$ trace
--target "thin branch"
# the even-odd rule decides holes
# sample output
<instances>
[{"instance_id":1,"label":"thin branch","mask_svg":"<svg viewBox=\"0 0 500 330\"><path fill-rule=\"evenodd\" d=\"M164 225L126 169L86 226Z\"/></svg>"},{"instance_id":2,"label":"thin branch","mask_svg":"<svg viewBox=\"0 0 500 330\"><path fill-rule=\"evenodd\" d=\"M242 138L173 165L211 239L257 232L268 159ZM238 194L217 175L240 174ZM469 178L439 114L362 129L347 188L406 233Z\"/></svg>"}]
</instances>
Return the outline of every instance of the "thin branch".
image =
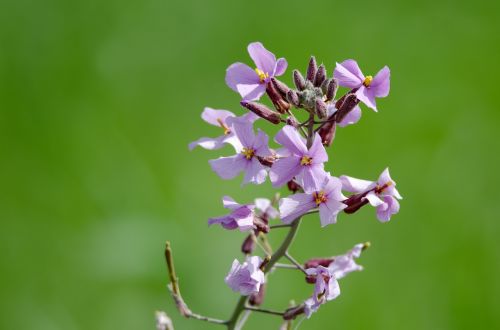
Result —
<instances>
[{"instance_id":1,"label":"thin branch","mask_svg":"<svg viewBox=\"0 0 500 330\"><path fill-rule=\"evenodd\" d=\"M184 301L181 295L180 290L178 283L178 279L176 275L175 270L173 259L173 256L169 241L167 240L165 250L165 257L167 265L170 281L168 288L171 293L177 308L181 315L187 318L193 318L199 320L217 324L226 325L228 321L221 320L205 316L192 312Z\"/></svg>"},{"instance_id":2,"label":"thin branch","mask_svg":"<svg viewBox=\"0 0 500 330\"><path fill-rule=\"evenodd\" d=\"M245 306L245 309L249 311L251 311L263 313L282 316L284 315L284 312L282 312L266 309L258 308L249 306Z\"/></svg>"},{"instance_id":3,"label":"thin branch","mask_svg":"<svg viewBox=\"0 0 500 330\"><path fill-rule=\"evenodd\" d=\"M293 264L300 270L305 274L308 275L306 271L301 264L296 261L288 252L285 252L284 256Z\"/></svg>"},{"instance_id":4,"label":"thin branch","mask_svg":"<svg viewBox=\"0 0 500 330\"><path fill-rule=\"evenodd\" d=\"M273 266L276 268L289 269L294 270L298 270L298 268L294 265L278 263L277 263Z\"/></svg>"}]
</instances>

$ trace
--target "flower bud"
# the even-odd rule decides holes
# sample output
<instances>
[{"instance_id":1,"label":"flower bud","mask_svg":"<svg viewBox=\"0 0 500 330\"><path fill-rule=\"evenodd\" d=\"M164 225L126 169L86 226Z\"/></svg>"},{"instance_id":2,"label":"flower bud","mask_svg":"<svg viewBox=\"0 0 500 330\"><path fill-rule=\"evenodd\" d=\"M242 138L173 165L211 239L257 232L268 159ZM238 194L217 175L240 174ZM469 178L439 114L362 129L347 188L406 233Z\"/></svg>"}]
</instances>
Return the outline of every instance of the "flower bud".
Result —
<instances>
[{"instance_id":1,"label":"flower bud","mask_svg":"<svg viewBox=\"0 0 500 330\"><path fill-rule=\"evenodd\" d=\"M258 216L254 217L254 225L256 228L256 233L262 232L264 233L268 233L270 229L269 224L268 226L268 221L260 217L256 217Z\"/></svg>"},{"instance_id":2,"label":"flower bud","mask_svg":"<svg viewBox=\"0 0 500 330\"><path fill-rule=\"evenodd\" d=\"M272 82L276 90L280 93L283 98L286 98L286 96L288 92L290 89L286 84L277 79L273 77L272 79L271 77L271 82Z\"/></svg>"},{"instance_id":3,"label":"flower bud","mask_svg":"<svg viewBox=\"0 0 500 330\"><path fill-rule=\"evenodd\" d=\"M331 145L335 137L336 126L335 121L331 118L333 117L328 117L328 122L323 125L319 130L318 133L320 136L322 140L323 145L327 146Z\"/></svg>"},{"instance_id":4,"label":"flower bud","mask_svg":"<svg viewBox=\"0 0 500 330\"><path fill-rule=\"evenodd\" d=\"M315 284L317 277L316 279L316 275L308 275L305 277L306 283L311 284Z\"/></svg>"},{"instance_id":5,"label":"flower bud","mask_svg":"<svg viewBox=\"0 0 500 330\"><path fill-rule=\"evenodd\" d=\"M312 268L316 268L319 266L328 267L330 264L334 259L332 258L314 258L308 260L304 263L304 267L305 269Z\"/></svg>"},{"instance_id":6,"label":"flower bud","mask_svg":"<svg viewBox=\"0 0 500 330\"><path fill-rule=\"evenodd\" d=\"M301 91L305 89L305 80L301 73L297 70L293 70L293 77L294 83L296 87L299 91Z\"/></svg>"},{"instance_id":7,"label":"flower bud","mask_svg":"<svg viewBox=\"0 0 500 330\"><path fill-rule=\"evenodd\" d=\"M261 164L265 166L270 167L272 166L275 160L275 156L273 155L265 157L257 156L257 158Z\"/></svg>"},{"instance_id":8,"label":"flower bud","mask_svg":"<svg viewBox=\"0 0 500 330\"><path fill-rule=\"evenodd\" d=\"M322 64L321 64L318 69L315 76L314 82L314 86L319 88L326 78L326 70L324 65Z\"/></svg>"},{"instance_id":9,"label":"flower bud","mask_svg":"<svg viewBox=\"0 0 500 330\"><path fill-rule=\"evenodd\" d=\"M287 94L287 100L292 104L297 107L300 105L300 100L298 95L296 91L291 89L290 89Z\"/></svg>"},{"instance_id":10,"label":"flower bud","mask_svg":"<svg viewBox=\"0 0 500 330\"><path fill-rule=\"evenodd\" d=\"M334 79L331 79L327 87L326 96L326 101L329 101L334 100L335 97L338 89L338 83L337 79L333 78Z\"/></svg>"},{"instance_id":11,"label":"flower bud","mask_svg":"<svg viewBox=\"0 0 500 330\"><path fill-rule=\"evenodd\" d=\"M293 128L297 128L299 127L299 123L298 122L294 117L291 116L286 119L286 124L295 127Z\"/></svg>"},{"instance_id":12,"label":"flower bud","mask_svg":"<svg viewBox=\"0 0 500 330\"><path fill-rule=\"evenodd\" d=\"M317 70L317 65L316 60L314 56L311 56L307 70L306 79L310 81L310 82L314 82Z\"/></svg>"},{"instance_id":13,"label":"flower bud","mask_svg":"<svg viewBox=\"0 0 500 330\"><path fill-rule=\"evenodd\" d=\"M261 284L259 291L257 292L259 293L252 293L249 298L249 304L252 306L258 306L262 304L263 303L266 291L266 285L265 283Z\"/></svg>"},{"instance_id":14,"label":"flower bud","mask_svg":"<svg viewBox=\"0 0 500 330\"><path fill-rule=\"evenodd\" d=\"M369 202L367 198L364 197L368 194L368 191L363 193L351 195L350 197L342 202L348 206L343 210L346 214L350 214L354 213Z\"/></svg>"},{"instance_id":15,"label":"flower bud","mask_svg":"<svg viewBox=\"0 0 500 330\"><path fill-rule=\"evenodd\" d=\"M287 184L288 189L292 192L295 193L303 188L293 180L290 180Z\"/></svg>"},{"instance_id":16,"label":"flower bud","mask_svg":"<svg viewBox=\"0 0 500 330\"><path fill-rule=\"evenodd\" d=\"M249 234L245 240L243 242L241 248L242 253L247 254L251 254L255 248L255 241L252 234Z\"/></svg>"},{"instance_id":17,"label":"flower bud","mask_svg":"<svg viewBox=\"0 0 500 330\"><path fill-rule=\"evenodd\" d=\"M321 90L324 95L326 94L328 89L328 85L329 85L332 79L325 79L321 85L320 90L321 88Z\"/></svg>"},{"instance_id":18,"label":"flower bud","mask_svg":"<svg viewBox=\"0 0 500 330\"><path fill-rule=\"evenodd\" d=\"M315 102L315 108L317 116L321 119L324 119L327 115L327 106L325 102L320 98L317 98Z\"/></svg>"},{"instance_id":19,"label":"flower bud","mask_svg":"<svg viewBox=\"0 0 500 330\"><path fill-rule=\"evenodd\" d=\"M341 122L344 118L350 111L354 109L354 108L359 102L355 94L350 94L346 95L344 100L341 105L337 108L338 110L336 114L336 121L337 123ZM337 101L336 106L338 106L338 102Z\"/></svg>"},{"instance_id":20,"label":"flower bud","mask_svg":"<svg viewBox=\"0 0 500 330\"><path fill-rule=\"evenodd\" d=\"M301 305L289 308L284 312L283 319L286 320L291 320L295 319L298 315L303 314L305 309L305 307L303 304Z\"/></svg>"},{"instance_id":21,"label":"flower bud","mask_svg":"<svg viewBox=\"0 0 500 330\"><path fill-rule=\"evenodd\" d=\"M256 114L260 117L265 119L274 124L278 124L281 122L281 118L279 114L270 109L266 106L260 103L255 102L241 101L240 104L244 107Z\"/></svg>"},{"instance_id":22,"label":"flower bud","mask_svg":"<svg viewBox=\"0 0 500 330\"><path fill-rule=\"evenodd\" d=\"M266 90L267 93L272 102L276 109L279 113L284 113L290 108L290 104L284 100L280 93L278 91L274 86L273 84L268 84Z\"/></svg>"}]
</instances>

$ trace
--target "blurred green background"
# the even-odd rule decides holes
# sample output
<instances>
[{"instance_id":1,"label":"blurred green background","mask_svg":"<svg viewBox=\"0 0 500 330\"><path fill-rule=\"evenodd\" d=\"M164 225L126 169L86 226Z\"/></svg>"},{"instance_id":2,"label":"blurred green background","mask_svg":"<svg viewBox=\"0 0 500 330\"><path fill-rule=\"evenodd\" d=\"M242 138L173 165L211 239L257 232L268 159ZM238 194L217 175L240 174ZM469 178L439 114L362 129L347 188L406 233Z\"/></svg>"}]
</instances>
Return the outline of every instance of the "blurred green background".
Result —
<instances>
[{"instance_id":1,"label":"blurred green background","mask_svg":"<svg viewBox=\"0 0 500 330\"><path fill-rule=\"evenodd\" d=\"M162 255L165 240L171 239L184 297L194 311L226 319L238 297L222 281L245 235L206 226L207 217L225 214L219 199L227 193L242 202L273 195L270 184L240 188L240 179L222 182L209 168L207 160L232 153L230 147L221 151L187 150L188 143L202 136L217 136L221 131L202 122L199 116L204 106L223 108L242 114L238 96L224 84L225 68L234 61L251 62L246 52L247 43L258 40L277 55L287 57L290 68L304 69L311 53L332 72L335 62L355 57L366 74L374 73L386 63L392 70L391 96L380 101L378 115L365 108L359 124L339 130L330 154L329 170L362 178L375 178L388 165L403 197L401 212L386 225L376 221L374 209L366 208L351 216L341 215L339 223L320 230L319 220L312 216L305 220L292 252L298 259L342 253L358 242L371 241L373 246L359 260L366 269L341 281L342 295L301 325L305 329L500 329L500 249L497 242L500 234L498 101L500 5L494 1L316 1L186 1L154 0L134 1L3 0L0 4L0 329L153 329L156 308L171 314L177 329L209 329L218 327L179 317L166 290L166 271ZM312 292L300 274L284 270L271 275L266 307L284 309L291 298L299 302ZM248 323L249 329L278 329L279 319L264 315L253 315ZM283 80L291 84L290 69ZM271 238L278 243L282 232Z\"/></svg>"}]
</instances>

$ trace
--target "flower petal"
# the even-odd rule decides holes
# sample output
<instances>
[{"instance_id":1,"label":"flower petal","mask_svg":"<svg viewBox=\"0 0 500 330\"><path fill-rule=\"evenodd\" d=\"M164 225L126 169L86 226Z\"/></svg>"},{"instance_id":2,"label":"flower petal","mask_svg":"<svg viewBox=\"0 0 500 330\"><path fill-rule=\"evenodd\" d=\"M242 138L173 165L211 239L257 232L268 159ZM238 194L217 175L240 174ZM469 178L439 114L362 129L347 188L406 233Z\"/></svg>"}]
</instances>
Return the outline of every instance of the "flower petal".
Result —
<instances>
[{"instance_id":1,"label":"flower petal","mask_svg":"<svg viewBox=\"0 0 500 330\"><path fill-rule=\"evenodd\" d=\"M240 117L239 118L233 117L235 118L228 118L227 122L233 129L233 133L237 136L243 147L248 148L253 148L254 143L255 139L255 135L253 129L253 124L247 121Z\"/></svg>"},{"instance_id":2,"label":"flower petal","mask_svg":"<svg viewBox=\"0 0 500 330\"><path fill-rule=\"evenodd\" d=\"M390 69L386 66L380 70L376 75L371 83L370 87L373 91L374 95L377 97L385 97L389 94L390 88Z\"/></svg>"},{"instance_id":3,"label":"flower petal","mask_svg":"<svg viewBox=\"0 0 500 330\"><path fill-rule=\"evenodd\" d=\"M343 127L353 124L357 123L361 117L361 110L359 106L355 106L355 108L348 113L342 120L339 124L338 122L338 126Z\"/></svg>"},{"instance_id":4,"label":"flower petal","mask_svg":"<svg viewBox=\"0 0 500 330\"><path fill-rule=\"evenodd\" d=\"M227 117L235 117L234 113L230 112L231 111L215 109L209 107L205 107L201 115L202 119L208 123L215 126L220 126L219 120L225 123Z\"/></svg>"},{"instance_id":5,"label":"flower petal","mask_svg":"<svg viewBox=\"0 0 500 330\"><path fill-rule=\"evenodd\" d=\"M283 223L288 224L292 222L300 216L304 214L310 210L315 208L316 204L313 199L311 195L302 193L298 193L281 199L279 203L279 208L281 220Z\"/></svg>"},{"instance_id":6,"label":"flower petal","mask_svg":"<svg viewBox=\"0 0 500 330\"><path fill-rule=\"evenodd\" d=\"M258 83L260 84L250 84L252 85L239 84L237 85L237 89L241 96L243 100L248 101L254 101L260 99L261 96L265 93L266 89L266 85L264 84Z\"/></svg>"},{"instance_id":7,"label":"flower petal","mask_svg":"<svg viewBox=\"0 0 500 330\"><path fill-rule=\"evenodd\" d=\"M307 153L307 149L306 145L300 135L298 131L292 126L286 125L278 132L275 138L275 141L291 151L293 153L299 156L302 156Z\"/></svg>"},{"instance_id":8,"label":"flower petal","mask_svg":"<svg viewBox=\"0 0 500 330\"><path fill-rule=\"evenodd\" d=\"M375 192L371 191L373 192L369 192L365 197L369 202L372 206L377 207L384 204L384 201L379 198L375 193Z\"/></svg>"},{"instance_id":9,"label":"flower petal","mask_svg":"<svg viewBox=\"0 0 500 330\"><path fill-rule=\"evenodd\" d=\"M258 42L253 42L248 45L247 49L250 56L256 65L257 68L270 75L274 73L275 68L276 64L276 58L274 54L269 51L264 47L262 43Z\"/></svg>"},{"instance_id":10,"label":"flower petal","mask_svg":"<svg viewBox=\"0 0 500 330\"><path fill-rule=\"evenodd\" d=\"M399 212L400 206L398 200L391 196L384 196L383 198L385 203L384 204L382 208L382 205L378 207L377 208L377 218L382 222L388 222L393 214L395 214Z\"/></svg>"},{"instance_id":11,"label":"flower petal","mask_svg":"<svg viewBox=\"0 0 500 330\"><path fill-rule=\"evenodd\" d=\"M318 165L302 166L302 170L298 178L298 179L303 184L301 184L303 188L306 193L312 193L316 191L319 191L328 173L325 172L322 164L316 164Z\"/></svg>"},{"instance_id":12,"label":"flower petal","mask_svg":"<svg viewBox=\"0 0 500 330\"><path fill-rule=\"evenodd\" d=\"M344 87L351 88L355 88L360 87L363 83L365 77L362 73L356 61L351 59L348 59L339 64L340 63L336 63L336 66L334 70L334 77L339 80L339 85Z\"/></svg>"},{"instance_id":13,"label":"flower petal","mask_svg":"<svg viewBox=\"0 0 500 330\"><path fill-rule=\"evenodd\" d=\"M253 146L257 155L263 157L267 157L272 155L272 154L268 146L268 136L262 130L258 129L258 132L256 137L255 138Z\"/></svg>"},{"instance_id":14,"label":"flower petal","mask_svg":"<svg viewBox=\"0 0 500 330\"><path fill-rule=\"evenodd\" d=\"M257 74L252 68L245 64L237 62L231 65L227 68L226 73L225 80L227 85L232 89L238 93L237 85L242 84L250 85L255 84L259 84L260 82L259 76Z\"/></svg>"},{"instance_id":15,"label":"flower petal","mask_svg":"<svg viewBox=\"0 0 500 330\"><path fill-rule=\"evenodd\" d=\"M337 221L337 216L340 211L347 207L344 203L337 201L333 199L329 199L327 202L323 203L319 206L319 209L321 225L323 227L330 224L335 224Z\"/></svg>"},{"instance_id":16,"label":"flower petal","mask_svg":"<svg viewBox=\"0 0 500 330\"><path fill-rule=\"evenodd\" d=\"M196 146L199 146L205 149L210 150L215 150L219 149L224 146L224 144L227 139L225 135L215 138L210 138L204 137L197 140L189 144L189 150L193 150Z\"/></svg>"},{"instance_id":17,"label":"flower petal","mask_svg":"<svg viewBox=\"0 0 500 330\"><path fill-rule=\"evenodd\" d=\"M367 106L377 112L375 97L375 96L372 89L370 88L366 88L365 86L361 86L357 91L356 93L356 97Z\"/></svg>"},{"instance_id":18,"label":"flower petal","mask_svg":"<svg viewBox=\"0 0 500 330\"><path fill-rule=\"evenodd\" d=\"M275 69L273 76L280 76L284 74L287 68L288 64L285 58L279 58L277 61Z\"/></svg>"},{"instance_id":19,"label":"flower petal","mask_svg":"<svg viewBox=\"0 0 500 330\"><path fill-rule=\"evenodd\" d=\"M290 157L278 159L278 160L274 162L269 173L270 179L272 183L273 187L279 187L285 184L292 179L296 175L300 172L300 159L296 156L290 156Z\"/></svg>"},{"instance_id":20,"label":"flower petal","mask_svg":"<svg viewBox=\"0 0 500 330\"><path fill-rule=\"evenodd\" d=\"M229 157L221 157L217 159L210 160L209 162L213 171L217 173L222 179L231 179L237 176L241 171L245 169L246 165L246 159L239 154Z\"/></svg>"},{"instance_id":21,"label":"flower petal","mask_svg":"<svg viewBox=\"0 0 500 330\"><path fill-rule=\"evenodd\" d=\"M339 178L342 184L342 190L347 191L353 193L361 193L366 191L376 186L376 183L371 181L353 178L354 177L344 176L340 176Z\"/></svg>"},{"instance_id":22,"label":"flower petal","mask_svg":"<svg viewBox=\"0 0 500 330\"><path fill-rule=\"evenodd\" d=\"M224 196L222 199L223 205L223 207L228 209L233 210L240 208L242 205L236 202L232 197L228 196Z\"/></svg>"},{"instance_id":23,"label":"flower petal","mask_svg":"<svg viewBox=\"0 0 500 330\"><path fill-rule=\"evenodd\" d=\"M314 137L313 143L308 153L309 156L312 157L312 163L315 164L321 164L327 161L328 161L328 155L325 148L322 143L322 139L317 132Z\"/></svg>"},{"instance_id":24,"label":"flower petal","mask_svg":"<svg viewBox=\"0 0 500 330\"><path fill-rule=\"evenodd\" d=\"M262 184L265 180L267 176L267 172L266 167L265 167L254 157L247 165L243 182L243 184L250 183L258 184Z\"/></svg>"}]
</instances>

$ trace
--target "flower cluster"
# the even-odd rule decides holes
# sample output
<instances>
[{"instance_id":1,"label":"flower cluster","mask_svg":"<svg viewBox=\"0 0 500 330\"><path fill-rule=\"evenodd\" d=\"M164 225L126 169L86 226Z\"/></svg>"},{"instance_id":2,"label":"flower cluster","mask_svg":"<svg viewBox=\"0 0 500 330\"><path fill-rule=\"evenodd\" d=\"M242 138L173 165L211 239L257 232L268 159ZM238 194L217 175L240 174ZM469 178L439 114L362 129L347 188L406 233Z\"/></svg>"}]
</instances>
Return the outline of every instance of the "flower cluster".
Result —
<instances>
[{"instance_id":1,"label":"flower cluster","mask_svg":"<svg viewBox=\"0 0 500 330\"><path fill-rule=\"evenodd\" d=\"M310 317L321 305L340 296L339 280L348 274L363 269L354 261L369 244L359 244L343 255L325 258L313 258L301 265L288 252L303 216L318 212L321 227L337 223L339 214L353 214L367 204L375 206L377 218L382 222L388 222L399 210L400 195L387 167L376 181L363 180L344 175L336 176L328 164L329 156L325 148L333 144L337 128L357 123L361 117L360 103L377 112L376 98L387 97L390 89L390 70L386 65L374 77L363 74L356 61L349 59L335 65L331 78L325 65L318 65L314 57L310 58L305 76L299 70L293 70L294 89L276 78L285 74L288 64L284 58L278 58L258 41L248 45L248 52L256 68L237 62L227 68L225 80L228 86L241 96L240 105L248 111L238 116L229 111L206 108L202 113L202 120L223 130L221 136L214 138L201 138L189 145L190 150L198 146L212 151L230 145L235 152L209 161L212 170L223 180L233 179L242 174L244 184L264 184L268 178L274 188L287 187L290 193L280 199L278 194L273 200L258 198L252 203L240 204L228 196L223 197L223 204L229 214L208 219L208 225L218 225L227 230L237 230L248 233L241 246L246 260L242 263L235 259L225 280L226 284L242 296L228 321L215 320L231 329L242 326L245 319L240 317L244 310L280 315L289 323L300 314ZM303 272L307 283L314 284L313 294L300 304L281 312L260 309L263 300L267 278L271 270L281 267L296 269ZM266 237L279 228L288 228L288 234L274 253ZM283 125L271 141L265 132L254 127L259 118L273 125ZM254 253L258 246L264 251L265 259ZM269 106L260 100L265 95L269 96ZM345 88L345 94L337 98L339 88ZM282 259L288 259L289 264L278 263ZM277 218L279 223L270 223Z\"/></svg>"}]
</instances>

